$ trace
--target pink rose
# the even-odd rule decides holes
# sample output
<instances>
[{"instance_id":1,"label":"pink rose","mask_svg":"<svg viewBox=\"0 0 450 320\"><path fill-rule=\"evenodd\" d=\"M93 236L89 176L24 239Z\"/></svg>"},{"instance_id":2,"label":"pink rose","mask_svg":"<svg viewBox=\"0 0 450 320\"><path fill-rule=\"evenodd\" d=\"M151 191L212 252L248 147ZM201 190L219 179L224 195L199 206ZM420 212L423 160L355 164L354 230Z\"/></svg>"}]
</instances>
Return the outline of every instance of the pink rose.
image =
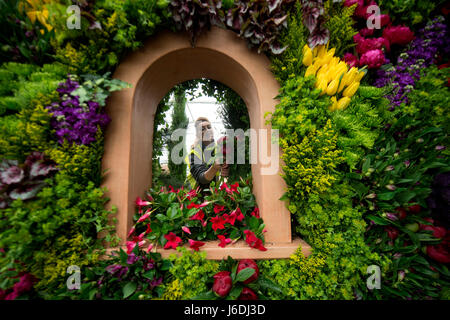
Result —
<instances>
[{"instance_id":1,"label":"pink rose","mask_svg":"<svg viewBox=\"0 0 450 320\"><path fill-rule=\"evenodd\" d=\"M368 51L361 56L360 61L360 66L367 65L369 66L367 67L371 69L374 68L378 68L385 63L385 57L383 52L379 49L374 49L376 50L372 50Z\"/></svg>"},{"instance_id":2,"label":"pink rose","mask_svg":"<svg viewBox=\"0 0 450 320\"><path fill-rule=\"evenodd\" d=\"M412 41L414 38L414 33L408 28L410 27L402 26L388 26L390 27L386 27L383 31L383 37L389 40L390 44L394 44L405 45Z\"/></svg>"},{"instance_id":3,"label":"pink rose","mask_svg":"<svg viewBox=\"0 0 450 320\"><path fill-rule=\"evenodd\" d=\"M346 53L344 56L344 57L345 62L349 65L350 69L352 67L357 67L358 65L358 61L357 57L350 53Z\"/></svg>"}]
</instances>

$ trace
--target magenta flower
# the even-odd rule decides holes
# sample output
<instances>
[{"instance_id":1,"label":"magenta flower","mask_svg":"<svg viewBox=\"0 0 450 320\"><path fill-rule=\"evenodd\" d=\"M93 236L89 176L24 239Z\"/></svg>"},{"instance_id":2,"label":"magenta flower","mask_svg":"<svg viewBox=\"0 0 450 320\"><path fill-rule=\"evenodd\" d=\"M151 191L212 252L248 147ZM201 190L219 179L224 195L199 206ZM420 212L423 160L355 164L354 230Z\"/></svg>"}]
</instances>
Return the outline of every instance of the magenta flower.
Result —
<instances>
[{"instance_id":1,"label":"magenta flower","mask_svg":"<svg viewBox=\"0 0 450 320\"><path fill-rule=\"evenodd\" d=\"M350 68L353 67L357 67L359 63L357 57L350 53L346 53L344 56L344 61L348 64Z\"/></svg>"},{"instance_id":2,"label":"magenta flower","mask_svg":"<svg viewBox=\"0 0 450 320\"><path fill-rule=\"evenodd\" d=\"M360 63L361 67L363 65L367 65L369 69L378 68L380 68L385 62L385 57L383 52L379 49L374 49L376 50L370 50L365 53L361 56Z\"/></svg>"},{"instance_id":3,"label":"magenta flower","mask_svg":"<svg viewBox=\"0 0 450 320\"><path fill-rule=\"evenodd\" d=\"M191 234L191 232L189 228L185 226L183 226L182 229L185 233Z\"/></svg>"}]
</instances>

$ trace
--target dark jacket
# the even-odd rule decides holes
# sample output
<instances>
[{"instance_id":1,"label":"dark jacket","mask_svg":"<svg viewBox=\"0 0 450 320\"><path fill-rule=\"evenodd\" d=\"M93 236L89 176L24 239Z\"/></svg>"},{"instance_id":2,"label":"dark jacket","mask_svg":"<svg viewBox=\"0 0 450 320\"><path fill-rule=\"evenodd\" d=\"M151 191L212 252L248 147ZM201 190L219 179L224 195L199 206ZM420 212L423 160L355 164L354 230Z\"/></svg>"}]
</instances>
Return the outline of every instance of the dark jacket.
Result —
<instances>
[{"instance_id":1,"label":"dark jacket","mask_svg":"<svg viewBox=\"0 0 450 320\"><path fill-rule=\"evenodd\" d=\"M208 165L207 163L210 162L211 158L215 156L214 150L210 153L204 151L207 146L202 143L202 152L205 158L205 162L200 159L193 153L191 153L189 158L190 164L190 172L195 179L199 184L201 190L209 188L210 182L204 176L205 172L211 167L213 163ZM212 180L216 179L216 177Z\"/></svg>"}]
</instances>

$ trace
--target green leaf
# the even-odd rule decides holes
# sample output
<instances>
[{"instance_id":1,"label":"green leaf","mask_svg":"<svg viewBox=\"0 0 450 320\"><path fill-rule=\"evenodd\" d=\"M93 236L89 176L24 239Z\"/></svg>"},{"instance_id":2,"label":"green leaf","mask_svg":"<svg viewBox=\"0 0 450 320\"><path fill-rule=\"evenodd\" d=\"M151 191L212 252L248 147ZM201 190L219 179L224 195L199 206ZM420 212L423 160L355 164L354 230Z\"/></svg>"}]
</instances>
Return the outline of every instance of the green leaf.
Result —
<instances>
[{"instance_id":1,"label":"green leaf","mask_svg":"<svg viewBox=\"0 0 450 320\"><path fill-rule=\"evenodd\" d=\"M282 289L270 280L265 278L260 277L258 280L258 282L261 287L266 289L275 291L279 293L282 293Z\"/></svg>"},{"instance_id":2,"label":"green leaf","mask_svg":"<svg viewBox=\"0 0 450 320\"><path fill-rule=\"evenodd\" d=\"M232 290L230 292L229 297L234 300L236 300L240 295L243 289L243 287L239 285L235 286L234 286Z\"/></svg>"},{"instance_id":3,"label":"green leaf","mask_svg":"<svg viewBox=\"0 0 450 320\"><path fill-rule=\"evenodd\" d=\"M378 194L378 199L381 200L385 200L385 201L393 199L395 195L395 192L385 192L387 193L382 193Z\"/></svg>"},{"instance_id":4,"label":"green leaf","mask_svg":"<svg viewBox=\"0 0 450 320\"><path fill-rule=\"evenodd\" d=\"M209 292L202 293L190 299L195 300L216 300L219 298L211 291L207 291Z\"/></svg>"},{"instance_id":5,"label":"green leaf","mask_svg":"<svg viewBox=\"0 0 450 320\"><path fill-rule=\"evenodd\" d=\"M123 299L125 299L132 295L135 291L137 287L137 284L134 282L128 282L123 288Z\"/></svg>"},{"instance_id":6,"label":"green leaf","mask_svg":"<svg viewBox=\"0 0 450 320\"><path fill-rule=\"evenodd\" d=\"M241 281L241 282L245 281L251 277L255 272L256 271L252 268L246 268L242 270L237 274L236 279L237 282Z\"/></svg>"},{"instance_id":7,"label":"green leaf","mask_svg":"<svg viewBox=\"0 0 450 320\"><path fill-rule=\"evenodd\" d=\"M366 218L370 220L372 220L378 225L389 225L390 223L386 220L380 217L372 215L368 215Z\"/></svg>"},{"instance_id":8,"label":"green leaf","mask_svg":"<svg viewBox=\"0 0 450 320\"><path fill-rule=\"evenodd\" d=\"M155 276L155 270L150 270L146 272L143 274L143 278L144 277L148 279L153 279Z\"/></svg>"},{"instance_id":9,"label":"green leaf","mask_svg":"<svg viewBox=\"0 0 450 320\"><path fill-rule=\"evenodd\" d=\"M168 221L169 219L168 217L162 214L157 214L155 217L160 221L165 222L163 221Z\"/></svg>"}]
</instances>

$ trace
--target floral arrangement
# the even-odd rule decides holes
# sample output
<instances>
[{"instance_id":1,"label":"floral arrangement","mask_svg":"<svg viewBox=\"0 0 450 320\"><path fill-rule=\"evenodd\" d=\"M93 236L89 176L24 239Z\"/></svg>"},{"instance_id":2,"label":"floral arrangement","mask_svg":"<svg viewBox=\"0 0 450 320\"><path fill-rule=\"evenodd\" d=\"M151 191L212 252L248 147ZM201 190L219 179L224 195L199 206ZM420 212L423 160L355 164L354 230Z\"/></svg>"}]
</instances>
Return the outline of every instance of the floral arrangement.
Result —
<instances>
[{"instance_id":1,"label":"floral arrangement","mask_svg":"<svg viewBox=\"0 0 450 320\"><path fill-rule=\"evenodd\" d=\"M386 97L391 101L391 110L403 103L408 103L408 94L414 87L415 83L420 77L420 70L427 67L436 62L437 57L436 55L439 50L443 50L444 55L450 53L450 46L445 41L447 34L447 28L442 17L438 17L428 23L424 28L420 30L418 35L411 44L409 48L398 56L397 65L388 67L384 70L377 70L377 78L374 85L378 87L383 87L388 85L392 85L393 92Z\"/></svg>"},{"instance_id":2,"label":"floral arrangement","mask_svg":"<svg viewBox=\"0 0 450 320\"><path fill-rule=\"evenodd\" d=\"M69 76L65 83L60 83L57 90L60 97L60 102L54 102L46 108L52 113L52 126L55 130L58 141L62 145L65 139L70 143L82 144L86 145L95 142L98 126L103 132L110 120L102 108L105 104L105 100L110 92L127 87L127 84L117 79L111 80L101 78L85 81L81 87L74 76Z\"/></svg>"},{"instance_id":3,"label":"floral arrangement","mask_svg":"<svg viewBox=\"0 0 450 320\"><path fill-rule=\"evenodd\" d=\"M305 45L303 52L303 64L308 67L305 72L305 77L312 75L317 76L316 86L321 92L321 94L326 94L330 96L333 103L330 108L331 111L338 110L343 110L349 105L351 98L359 88L360 82L365 73L363 70L359 70L353 66L349 71L349 67L344 61L340 61L339 57L334 57L335 51L335 47L329 50L323 45L315 47L313 51L308 45ZM342 96L338 102L337 95L342 92Z\"/></svg>"},{"instance_id":4,"label":"floral arrangement","mask_svg":"<svg viewBox=\"0 0 450 320\"><path fill-rule=\"evenodd\" d=\"M128 254L136 245L141 247L145 245L147 239L151 243L147 250L151 250L159 244L166 249L175 249L184 242L189 244L190 248L197 251L204 245L206 240L220 240L218 246L224 248L229 244L243 238L250 247L265 251L266 249L263 244L263 234L265 226L261 218L248 182L241 179L240 183L229 185L222 183L219 187L211 186L211 194L204 197L195 190L186 191L183 187L175 191L170 185L169 190L162 188L158 191L151 189L147 194L148 200L137 199L138 213L136 217L136 223L127 236L132 237L132 241L127 242Z\"/></svg>"},{"instance_id":5,"label":"floral arrangement","mask_svg":"<svg viewBox=\"0 0 450 320\"><path fill-rule=\"evenodd\" d=\"M344 60L352 66L366 66L370 69L378 69L386 63L385 52L390 53L392 46L404 46L410 43L414 38L414 33L406 26L397 25L397 26L392 25L389 14L382 14L378 16L371 17L369 6L377 6L376 1L358 0L346 0L343 5L348 7L356 5L354 13L354 18L363 26L354 37L354 41L356 45L357 57L351 53L345 53ZM367 26L369 18L379 19L379 28L375 29L375 27L371 28Z\"/></svg>"}]
</instances>

